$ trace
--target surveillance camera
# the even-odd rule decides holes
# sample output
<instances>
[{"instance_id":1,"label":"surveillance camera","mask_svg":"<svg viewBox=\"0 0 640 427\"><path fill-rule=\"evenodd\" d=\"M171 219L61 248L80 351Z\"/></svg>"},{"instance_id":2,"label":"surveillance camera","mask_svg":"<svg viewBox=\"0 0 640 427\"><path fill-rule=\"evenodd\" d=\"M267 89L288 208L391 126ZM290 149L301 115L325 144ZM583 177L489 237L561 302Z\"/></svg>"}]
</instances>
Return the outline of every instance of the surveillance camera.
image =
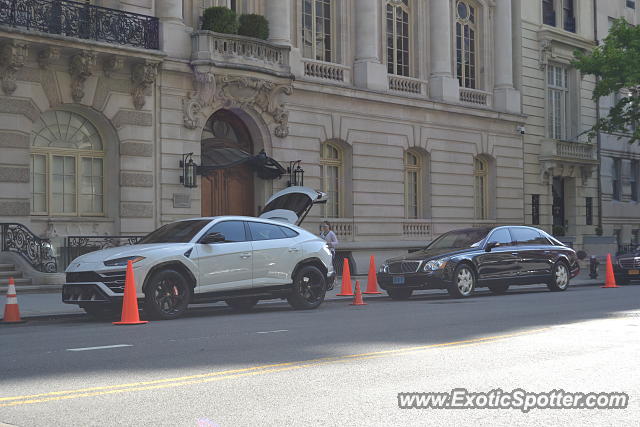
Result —
<instances>
[{"instance_id":1,"label":"surveillance camera","mask_svg":"<svg viewBox=\"0 0 640 427\"><path fill-rule=\"evenodd\" d=\"M526 128L523 126L517 126L517 130L520 134L524 135L526 132Z\"/></svg>"}]
</instances>

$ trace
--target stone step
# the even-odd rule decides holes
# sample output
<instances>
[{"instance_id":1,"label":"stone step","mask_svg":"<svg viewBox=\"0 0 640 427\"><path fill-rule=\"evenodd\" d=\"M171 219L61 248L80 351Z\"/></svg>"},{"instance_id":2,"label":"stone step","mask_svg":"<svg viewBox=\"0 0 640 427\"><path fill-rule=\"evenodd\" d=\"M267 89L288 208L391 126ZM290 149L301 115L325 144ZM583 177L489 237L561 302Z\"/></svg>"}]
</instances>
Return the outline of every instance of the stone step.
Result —
<instances>
[{"instance_id":1,"label":"stone step","mask_svg":"<svg viewBox=\"0 0 640 427\"><path fill-rule=\"evenodd\" d=\"M15 279L22 278L23 273L19 271L10 271L8 270L4 271L0 270L0 279L9 279L7 278L12 277Z\"/></svg>"},{"instance_id":2,"label":"stone step","mask_svg":"<svg viewBox=\"0 0 640 427\"><path fill-rule=\"evenodd\" d=\"M0 271L14 271L15 269L15 265L13 264L0 264Z\"/></svg>"},{"instance_id":3,"label":"stone step","mask_svg":"<svg viewBox=\"0 0 640 427\"><path fill-rule=\"evenodd\" d=\"M32 280L29 278L19 278L14 280L16 287L32 285ZM6 288L8 284L9 280L8 278L0 278L0 289L6 289Z\"/></svg>"}]
</instances>

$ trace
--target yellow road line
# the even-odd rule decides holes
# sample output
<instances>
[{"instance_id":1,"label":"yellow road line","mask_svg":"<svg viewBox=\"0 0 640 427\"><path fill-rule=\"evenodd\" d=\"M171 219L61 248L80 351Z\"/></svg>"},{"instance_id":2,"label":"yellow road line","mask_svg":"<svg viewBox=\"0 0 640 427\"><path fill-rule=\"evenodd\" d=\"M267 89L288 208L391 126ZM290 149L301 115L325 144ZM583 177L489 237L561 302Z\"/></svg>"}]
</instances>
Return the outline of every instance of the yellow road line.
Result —
<instances>
[{"instance_id":1,"label":"yellow road line","mask_svg":"<svg viewBox=\"0 0 640 427\"><path fill-rule=\"evenodd\" d=\"M450 347L463 347L502 340L509 338L532 334L548 330L551 328L543 328L522 332L450 342L356 354L321 358L295 362L288 362L258 366L247 368L214 372L209 373L116 385L69 390L29 395L17 396L0 398L0 407L6 407L96 396L138 391L153 390L212 382L217 381L306 368L333 363L337 363L411 353L435 348Z\"/></svg>"}]
</instances>

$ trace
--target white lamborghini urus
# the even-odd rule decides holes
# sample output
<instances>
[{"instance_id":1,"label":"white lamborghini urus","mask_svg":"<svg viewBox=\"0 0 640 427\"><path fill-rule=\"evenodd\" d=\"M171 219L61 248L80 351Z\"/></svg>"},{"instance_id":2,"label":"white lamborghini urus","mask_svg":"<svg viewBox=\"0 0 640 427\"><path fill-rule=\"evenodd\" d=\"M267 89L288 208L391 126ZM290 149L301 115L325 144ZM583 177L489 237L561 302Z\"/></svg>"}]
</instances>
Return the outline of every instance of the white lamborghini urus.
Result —
<instances>
[{"instance_id":1,"label":"white lamborghini urus","mask_svg":"<svg viewBox=\"0 0 640 427\"><path fill-rule=\"evenodd\" d=\"M335 276L331 253L323 240L298 226L314 204L327 202L325 194L305 187L290 187L272 196L259 217L226 216L183 220L167 224L146 236L138 244L101 250L78 257L67 268L62 297L65 303L79 305L88 313L97 317L113 316L120 308L124 292L125 270L128 260L133 262L138 297L147 317L159 319L174 319L184 314L189 303L224 301L233 309L248 310L260 300L279 298L286 299L295 309L312 309L321 305L327 290L332 288Z\"/></svg>"}]
</instances>

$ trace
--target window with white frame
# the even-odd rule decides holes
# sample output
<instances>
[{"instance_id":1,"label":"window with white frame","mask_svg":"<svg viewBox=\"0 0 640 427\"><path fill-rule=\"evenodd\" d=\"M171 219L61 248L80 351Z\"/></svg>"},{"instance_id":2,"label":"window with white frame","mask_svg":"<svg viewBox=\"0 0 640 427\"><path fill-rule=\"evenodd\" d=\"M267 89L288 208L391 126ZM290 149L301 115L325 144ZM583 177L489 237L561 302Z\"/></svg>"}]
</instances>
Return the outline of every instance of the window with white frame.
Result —
<instances>
[{"instance_id":1,"label":"window with white frame","mask_svg":"<svg viewBox=\"0 0 640 427\"><path fill-rule=\"evenodd\" d=\"M456 5L456 27L455 31L456 37L456 74L461 88L477 89L477 74L478 68L477 64L478 40L478 30L477 23L478 19L476 7L469 2L465 1L458 1Z\"/></svg>"},{"instance_id":2,"label":"window with white frame","mask_svg":"<svg viewBox=\"0 0 640 427\"><path fill-rule=\"evenodd\" d=\"M343 159L342 150L337 146L331 143L327 142L322 144L321 149L320 165L321 173L321 183L322 191L326 193L328 198L327 203L323 205L322 215L326 218L339 218L341 215L341 194L340 190L343 172Z\"/></svg>"},{"instance_id":3,"label":"window with white frame","mask_svg":"<svg viewBox=\"0 0 640 427\"><path fill-rule=\"evenodd\" d=\"M563 28L565 31L576 32L575 4L575 0L542 0L542 13L543 23L546 25Z\"/></svg>"},{"instance_id":4,"label":"window with white frame","mask_svg":"<svg viewBox=\"0 0 640 427\"><path fill-rule=\"evenodd\" d=\"M386 27L387 49L387 61L388 73L397 75L406 76L410 76L409 61L410 61L409 54L410 47L409 20L410 13L408 0L388 0L386 6Z\"/></svg>"},{"instance_id":5,"label":"window with white frame","mask_svg":"<svg viewBox=\"0 0 640 427\"><path fill-rule=\"evenodd\" d=\"M31 179L32 187L31 210L33 215L99 216L104 214L104 151L100 135L94 126L84 117L68 111L47 111L35 122L31 140Z\"/></svg>"},{"instance_id":6,"label":"window with white frame","mask_svg":"<svg viewBox=\"0 0 640 427\"><path fill-rule=\"evenodd\" d=\"M548 106L547 111L547 117L548 137L555 139L564 140L568 139L569 128L568 127L568 122L570 118L569 87L568 77L569 75L568 70L565 66L548 64L547 69L547 102Z\"/></svg>"},{"instance_id":7,"label":"window with white frame","mask_svg":"<svg viewBox=\"0 0 640 427\"><path fill-rule=\"evenodd\" d=\"M332 46L332 0L303 0L302 11L302 43L303 57L328 62L332 62L333 57Z\"/></svg>"},{"instance_id":8,"label":"window with white frame","mask_svg":"<svg viewBox=\"0 0 640 427\"><path fill-rule=\"evenodd\" d=\"M474 185L475 215L475 219L488 219L488 178L489 176L488 171L488 162L480 157L476 157L474 160Z\"/></svg>"},{"instance_id":9,"label":"window with white frame","mask_svg":"<svg viewBox=\"0 0 640 427\"><path fill-rule=\"evenodd\" d=\"M405 175L404 179L405 197L405 217L408 219L416 219L422 217L421 206L422 163L419 155L411 151L406 151L404 157L404 165Z\"/></svg>"}]
</instances>

